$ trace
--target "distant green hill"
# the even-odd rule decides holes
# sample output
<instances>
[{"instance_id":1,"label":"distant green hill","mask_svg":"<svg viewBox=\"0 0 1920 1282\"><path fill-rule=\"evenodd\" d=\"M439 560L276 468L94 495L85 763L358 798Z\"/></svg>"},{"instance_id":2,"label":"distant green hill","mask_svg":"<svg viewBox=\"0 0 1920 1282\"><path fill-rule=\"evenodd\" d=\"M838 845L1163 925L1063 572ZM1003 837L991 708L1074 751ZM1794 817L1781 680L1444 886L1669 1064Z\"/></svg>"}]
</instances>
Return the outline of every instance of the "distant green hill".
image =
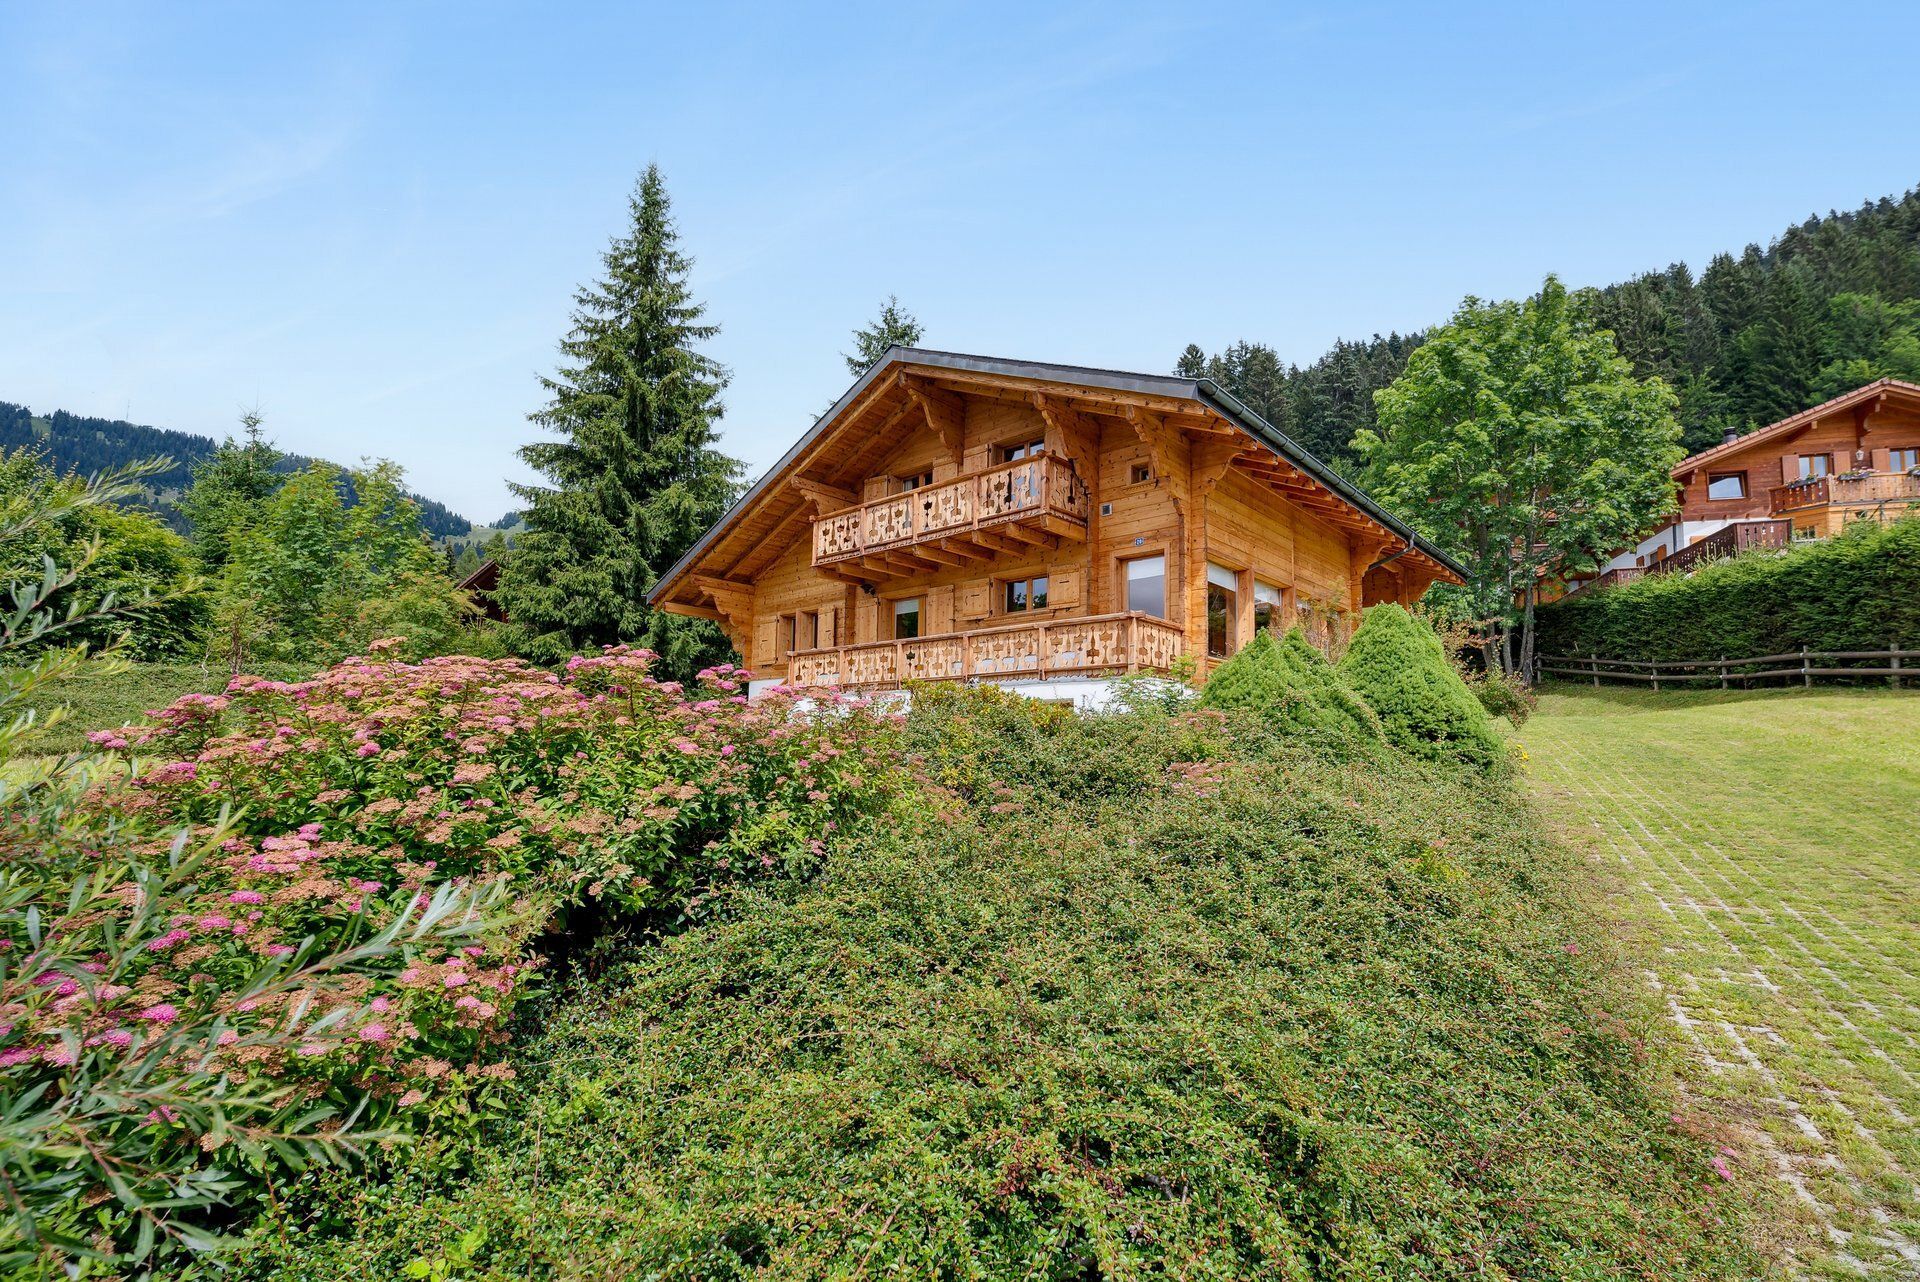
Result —
<instances>
[{"instance_id":1,"label":"distant green hill","mask_svg":"<svg viewBox=\"0 0 1920 1282\"><path fill-rule=\"evenodd\" d=\"M90 473L161 456L171 458L172 465L149 482L150 501L157 512L175 528L184 530L187 524L175 504L190 482L192 465L212 455L218 442L203 435L53 411L49 416L36 416L25 406L0 401L0 450L11 451L25 446L43 450L56 470ZM410 496L420 505L423 527L436 538L459 538L473 533L474 524L438 502L415 493ZM291 453L283 458L280 470L291 472L305 467L315 460Z\"/></svg>"}]
</instances>

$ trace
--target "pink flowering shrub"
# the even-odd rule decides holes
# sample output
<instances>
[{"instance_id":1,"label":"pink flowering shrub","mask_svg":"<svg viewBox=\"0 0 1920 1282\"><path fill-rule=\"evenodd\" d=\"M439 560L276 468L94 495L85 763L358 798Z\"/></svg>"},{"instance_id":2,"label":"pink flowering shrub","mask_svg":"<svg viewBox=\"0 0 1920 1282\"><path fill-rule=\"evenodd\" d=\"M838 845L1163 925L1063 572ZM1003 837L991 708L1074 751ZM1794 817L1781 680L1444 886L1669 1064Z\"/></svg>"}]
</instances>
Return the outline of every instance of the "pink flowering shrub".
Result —
<instances>
[{"instance_id":1,"label":"pink flowering shrub","mask_svg":"<svg viewBox=\"0 0 1920 1282\"><path fill-rule=\"evenodd\" d=\"M512 661L450 657L409 664L379 657L349 659L308 681L289 683L240 677L220 696L189 695L158 713L151 727L112 735L144 760L136 780L109 800L129 820L212 824L227 808L242 810L226 852L232 891L262 895L254 942L283 943L380 897L409 893L445 878L504 875L530 900L564 906L589 897L620 913L696 911L718 885L732 880L802 875L817 865L832 834L868 822L888 805L900 781L890 723L857 707L805 718L780 694L749 704L743 670L709 669L692 690L649 676L650 653L617 646L596 657L575 657L561 675Z\"/></svg>"},{"instance_id":2,"label":"pink flowering shrub","mask_svg":"<svg viewBox=\"0 0 1920 1282\"><path fill-rule=\"evenodd\" d=\"M99 749L125 758L118 777L0 818L0 959L0 1092L10 1099L72 1100L92 1080L118 1093L112 1120L158 1181L209 1180L205 1201L257 1186L213 1171L312 1160L275 1139L285 1109L339 1138L322 1156L373 1140L470 1127L501 1109L511 1073L501 1061L513 1011L542 966L534 941L576 906L591 901L610 916L659 923L705 911L728 882L808 875L836 834L859 830L888 811L904 782L893 722L854 705L802 717L786 697L749 704L739 669L708 670L691 689L650 677L648 653L617 648L552 673L512 660L354 658L300 683L238 677L221 696L186 695L142 726L95 735ZM67 1230L103 1232L119 1246L139 1230L138 1197L73 1202L101 1190L83 1162L64 1173ZM164 1215L151 1221L191 1246L194 1222Z\"/></svg>"}]
</instances>

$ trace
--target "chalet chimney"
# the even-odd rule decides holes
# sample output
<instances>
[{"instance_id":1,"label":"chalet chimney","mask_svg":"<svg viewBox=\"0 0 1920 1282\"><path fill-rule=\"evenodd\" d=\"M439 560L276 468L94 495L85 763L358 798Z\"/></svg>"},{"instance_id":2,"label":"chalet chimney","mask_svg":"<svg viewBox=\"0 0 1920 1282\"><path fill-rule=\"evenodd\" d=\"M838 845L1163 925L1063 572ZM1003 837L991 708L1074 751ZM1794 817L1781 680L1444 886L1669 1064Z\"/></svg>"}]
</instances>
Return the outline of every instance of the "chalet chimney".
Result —
<instances>
[{"instance_id":1,"label":"chalet chimney","mask_svg":"<svg viewBox=\"0 0 1920 1282\"><path fill-rule=\"evenodd\" d=\"M1734 443L1742 434L1737 427L1728 426L1723 430L1722 445Z\"/></svg>"}]
</instances>

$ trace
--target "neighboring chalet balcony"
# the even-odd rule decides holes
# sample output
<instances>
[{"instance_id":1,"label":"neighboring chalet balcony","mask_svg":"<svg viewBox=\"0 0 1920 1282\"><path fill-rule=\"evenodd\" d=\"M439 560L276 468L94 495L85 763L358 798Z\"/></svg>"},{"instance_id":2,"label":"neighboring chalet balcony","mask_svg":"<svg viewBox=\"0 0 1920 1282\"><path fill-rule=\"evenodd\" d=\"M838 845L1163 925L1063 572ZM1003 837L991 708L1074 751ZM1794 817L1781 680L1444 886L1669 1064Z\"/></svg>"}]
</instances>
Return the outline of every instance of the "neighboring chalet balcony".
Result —
<instances>
[{"instance_id":1,"label":"neighboring chalet balcony","mask_svg":"<svg viewBox=\"0 0 1920 1282\"><path fill-rule=\"evenodd\" d=\"M1089 498L1084 484L1064 458L1040 454L817 517L813 522L812 565L868 580L910 576L1031 551L1034 546L1055 547L1060 539L1086 539Z\"/></svg>"},{"instance_id":2,"label":"neighboring chalet balcony","mask_svg":"<svg viewBox=\"0 0 1920 1282\"><path fill-rule=\"evenodd\" d=\"M985 628L972 631L791 652L786 684L800 689L826 687L854 691L898 688L908 682L980 679L996 680L1109 675L1142 672L1163 673L1173 668L1182 650L1182 631L1165 620L1137 611Z\"/></svg>"},{"instance_id":3,"label":"neighboring chalet balcony","mask_svg":"<svg viewBox=\"0 0 1920 1282\"><path fill-rule=\"evenodd\" d=\"M1808 478L1787 485L1771 488L1771 514L1778 516L1828 507L1893 509L1892 514L1910 505L1920 504L1920 478L1908 472L1874 472L1861 475L1832 475Z\"/></svg>"}]
</instances>

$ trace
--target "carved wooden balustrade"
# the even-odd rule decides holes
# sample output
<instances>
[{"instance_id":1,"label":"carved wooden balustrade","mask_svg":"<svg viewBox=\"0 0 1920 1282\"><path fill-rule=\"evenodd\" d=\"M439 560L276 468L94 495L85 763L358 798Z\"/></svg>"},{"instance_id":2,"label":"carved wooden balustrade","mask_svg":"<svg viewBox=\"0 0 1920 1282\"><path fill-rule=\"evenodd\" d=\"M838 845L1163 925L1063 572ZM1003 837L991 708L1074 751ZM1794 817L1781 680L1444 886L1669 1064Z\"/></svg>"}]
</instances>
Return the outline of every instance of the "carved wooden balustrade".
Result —
<instances>
[{"instance_id":1,"label":"carved wooden balustrade","mask_svg":"<svg viewBox=\"0 0 1920 1282\"><path fill-rule=\"evenodd\" d=\"M1829 506L1864 507L1891 505L1920 504L1920 478L1905 472L1878 472L1858 476L1836 475L1810 478L1770 489L1771 513L1778 515L1788 512Z\"/></svg>"},{"instance_id":2,"label":"carved wooden balustrade","mask_svg":"<svg viewBox=\"0 0 1920 1282\"><path fill-rule=\"evenodd\" d=\"M867 690L896 688L913 681L1030 678L1169 671L1183 649L1180 629L1164 620L1138 611L1008 625L957 633L792 652L786 681L789 686Z\"/></svg>"},{"instance_id":3,"label":"carved wooden balustrade","mask_svg":"<svg viewBox=\"0 0 1920 1282\"><path fill-rule=\"evenodd\" d=\"M813 523L812 563L816 566L854 562L881 573L913 573L927 567L913 560L912 547L937 542L949 553L986 560L1006 552L1006 544L991 531L1002 528L1017 539L1085 538L1088 502L1086 487L1065 459L1042 454L818 517Z\"/></svg>"}]
</instances>

